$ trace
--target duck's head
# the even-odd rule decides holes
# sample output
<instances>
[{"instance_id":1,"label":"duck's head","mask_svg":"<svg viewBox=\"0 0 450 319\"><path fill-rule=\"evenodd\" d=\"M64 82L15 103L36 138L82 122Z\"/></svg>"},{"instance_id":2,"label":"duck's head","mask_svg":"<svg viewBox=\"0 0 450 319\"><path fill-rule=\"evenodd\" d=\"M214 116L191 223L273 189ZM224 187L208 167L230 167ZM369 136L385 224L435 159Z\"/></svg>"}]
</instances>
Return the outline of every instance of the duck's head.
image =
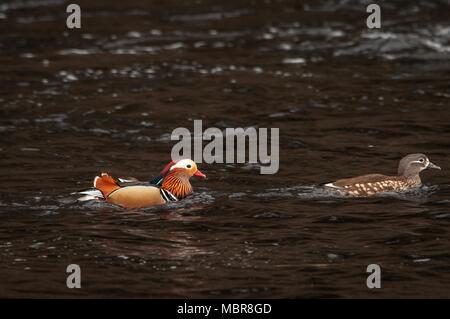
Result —
<instances>
[{"instance_id":1,"label":"duck's head","mask_svg":"<svg viewBox=\"0 0 450 319\"><path fill-rule=\"evenodd\" d=\"M189 177L196 176L194 177L206 178L206 175L199 170L195 162L190 159L183 159L172 163L174 163L169 169L169 171L177 170L181 170L186 172L189 176Z\"/></svg>"},{"instance_id":2,"label":"duck's head","mask_svg":"<svg viewBox=\"0 0 450 319\"><path fill-rule=\"evenodd\" d=\"M187 196L192 193L192 187L188 179L193 176L204 178L207 176L201 172L197 167L196 163L189 159L183 159L178 161L173 161L166 165L166 166L161 173L161 177L160 181L161 185L161 188L166 190L173 194L176 198L181 199Z\"/></svg>"},{"instance_id":3,"label":"duck's head","mask_svg":"<svg viewBox=\"0 0 450 319\"><path fill-rule=\"evenodd\" d=\"M172 161L166 165L164 169L163 169L159 175L164 176L173 171L177 171L185 173L190 177L195 176L195 177L206 178L206 175L199 170L195 162L190 159L184 159L176 161Z\"/></svg>"},{"instance_id":4,"label":"duck's head","mask_svg":"<svg viewBox=\"0 0 450 319\"><path fill-rule=\"evenodd\" d=\"M435 169L441 169L440 167L434 164L430 161L426 155L422 154L410 154L401 159L399 164L398 171L398 175L403 176L412 176L417 175L423 170L432 168Z\"/></svg>"}]
</instances>

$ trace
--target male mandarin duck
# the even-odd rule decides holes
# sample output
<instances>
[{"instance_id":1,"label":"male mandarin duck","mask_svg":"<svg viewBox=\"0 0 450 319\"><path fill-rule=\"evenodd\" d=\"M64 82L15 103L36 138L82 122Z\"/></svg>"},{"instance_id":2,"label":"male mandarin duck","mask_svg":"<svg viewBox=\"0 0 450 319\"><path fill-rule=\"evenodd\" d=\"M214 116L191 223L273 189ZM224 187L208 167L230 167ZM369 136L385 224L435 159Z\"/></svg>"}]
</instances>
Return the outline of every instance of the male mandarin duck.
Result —
<instances>
[{"instance_id":1,"label":"male mandarin duck","mask_svg":"<svg viewBox=\"0 0 450 319\"><path fill-rule=\"evenodd\" d=\"M115 179L106 173L96 176L94 180L94 189L80 192L78 193L86 195L79 200L100 199L105 200L106 202L120 206L124 208L140 208L163 204L180 200L191 194L193 190L189 180L192 176L206 178L206 175L199 171L195 162L189 159L183 159L178 161L172 161L161 171L160 175L149 182L140 182L135 179Z\"/></svg>"},{"instance_id":2,"label":"male mandarin duck","mask_svg":"<svg viewBox=\"0 0 450 319\"><path fill-rule=\"evenodd\" d=\"M382 192L397 192L406 191L410 189L416 188L421 186L420 172L426 169L441 169L440 167L434 164L423 154L410 154L401 159L398 168L398 176L389 176L378 174L372 174L360 176L352 178L338 180L332 183L324 184L325 188L336 190L341 194L360 197L373 195Z\"/></svg>"}]
</instances>

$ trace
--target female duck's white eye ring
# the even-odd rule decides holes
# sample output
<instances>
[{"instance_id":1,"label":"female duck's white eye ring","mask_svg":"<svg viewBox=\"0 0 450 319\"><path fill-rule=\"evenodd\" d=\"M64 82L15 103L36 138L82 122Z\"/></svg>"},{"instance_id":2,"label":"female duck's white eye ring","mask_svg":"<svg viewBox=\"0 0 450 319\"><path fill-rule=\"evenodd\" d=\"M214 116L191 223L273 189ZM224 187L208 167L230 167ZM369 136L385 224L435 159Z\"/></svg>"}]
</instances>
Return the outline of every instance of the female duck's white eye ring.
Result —
<instances>
[{"instance_id":1,"label":"female duck's white eye ring","mask_svg":"<svg viewBox=\"0 0 450 319\"><path fill-rule=\"evenodd\" d=\"M425 160L422 158L420 158L419 161L420 163L424 163Z\"/></svg>"}]
</instances>

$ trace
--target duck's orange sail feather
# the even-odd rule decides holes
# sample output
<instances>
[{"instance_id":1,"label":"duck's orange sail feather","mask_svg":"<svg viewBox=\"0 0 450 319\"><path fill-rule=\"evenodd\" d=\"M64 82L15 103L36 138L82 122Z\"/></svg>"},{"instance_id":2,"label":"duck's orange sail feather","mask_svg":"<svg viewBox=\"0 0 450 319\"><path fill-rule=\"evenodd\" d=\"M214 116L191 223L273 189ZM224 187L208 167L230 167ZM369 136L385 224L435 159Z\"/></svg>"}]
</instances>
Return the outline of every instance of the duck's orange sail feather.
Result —
<instances>
[{"instance_id":1,"label":"duck's orange sail feather","mask_svg":"<svg viewBox=\"0 0 450 319\"><path fill-rule=\"evenodd\" d=\"M110 195L110 194L116 190L121 188L115 180L111 176L106 173L102 173L101 176L97 176L94 180L94 187L101 191L105 199L106 198Z\"/></svg>"}]
</instances>

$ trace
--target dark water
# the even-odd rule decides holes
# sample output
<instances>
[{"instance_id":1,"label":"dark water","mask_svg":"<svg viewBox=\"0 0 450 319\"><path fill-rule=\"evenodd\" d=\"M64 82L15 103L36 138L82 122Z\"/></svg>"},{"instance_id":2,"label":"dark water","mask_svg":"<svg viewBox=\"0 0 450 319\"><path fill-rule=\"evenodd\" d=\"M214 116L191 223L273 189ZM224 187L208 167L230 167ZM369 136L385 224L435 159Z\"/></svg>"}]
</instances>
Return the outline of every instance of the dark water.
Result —
<instances>
[{"instance_id":1,"label":"dark water","mask_svg":"<svg viewBox=\"0 0 450 319\"><path fill-rule=\"evenodd\" d=\"M367 1L152 1L78 1L82 9L82 30L65 29L65 1L4 1L0 6L0 297L388 297L450 297L450 167L447 160L450 147L450 1L382 1L382 29L374 32L365 28ZM94 176L104 169L117 176L134 176L144 180L157 173L170 158L172 129L182 126L193 129L192 119L202 119L204 127L280 127L280 172L271 176L260 175L258 167L242 164L199 164L208 176L208 181L194 181L195 195L179 204L129 212L99 203L79 203L70 193L90 186ZM444 170L422 174L428 188L416 194L365 199L343 199L324 196L313 185L338 178L373 172L395 174L398 160L407 153L424 152ZM382 289L370 290L366 287L366 265L374 263L382 266ZM66 265L78 263L82 270L82 289L73 290L66 288Z\"/></svg>"}]
</instances>

